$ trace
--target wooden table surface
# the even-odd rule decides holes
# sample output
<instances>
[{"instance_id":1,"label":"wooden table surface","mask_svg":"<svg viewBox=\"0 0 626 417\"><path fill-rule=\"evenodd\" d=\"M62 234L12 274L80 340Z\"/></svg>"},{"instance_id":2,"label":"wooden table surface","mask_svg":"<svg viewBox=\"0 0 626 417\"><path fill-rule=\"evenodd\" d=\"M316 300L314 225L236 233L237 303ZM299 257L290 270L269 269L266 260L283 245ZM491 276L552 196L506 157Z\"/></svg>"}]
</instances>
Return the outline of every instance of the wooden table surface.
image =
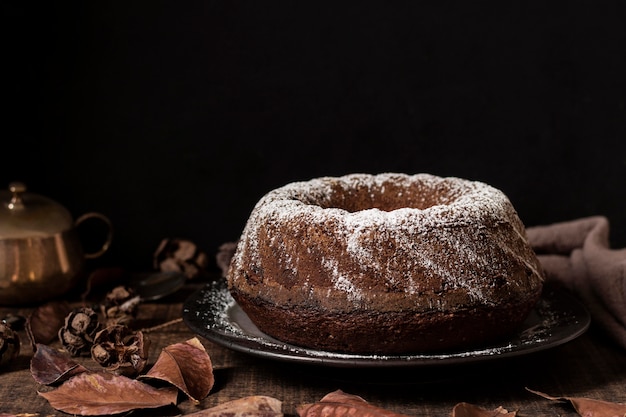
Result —
<instances>
[{"instance_id":1,"label":"wooden table surface","mask_svg":"<svg viewBox=\"0 0 626 417\"><path fill-rule=\"evenodd\" d=\"M367 369L326 367L315 365L290 363L256 357L227 349L199 336L214 365L215 386L206 398L197 405L182 397L176 406L133 412L132 416L169 416L184 415L249 395L269 395L282 401L285 415L295 417L297 405L317 401L330 392L338 389L361 396L371 404L411 416L449 416L455 404L465 401L490 410L501 406L522 416L578 416L570 403L547 400L525 389L530 388L553 396L584 397L626 404L626 354L592 326L584 335L561 346L527 355L472 363L441 366L418 366L387 369L383 368ZM31 376L29 366L32 355L25 332L19 331L23 346L19 358L0 370L0 412L8 415L59 416L68 415L54 409L36 391L41 388ZM141 305L137 319L145 325L156 325L181 316L184 300L205 283L196 282L173 295L159 301ZM163 347L197 336L182 321L148 334L151 342L150 363L154 362ZM0 318L9 313L29 314L28 308L0 307Z\"/></svg>"}]
</instances>

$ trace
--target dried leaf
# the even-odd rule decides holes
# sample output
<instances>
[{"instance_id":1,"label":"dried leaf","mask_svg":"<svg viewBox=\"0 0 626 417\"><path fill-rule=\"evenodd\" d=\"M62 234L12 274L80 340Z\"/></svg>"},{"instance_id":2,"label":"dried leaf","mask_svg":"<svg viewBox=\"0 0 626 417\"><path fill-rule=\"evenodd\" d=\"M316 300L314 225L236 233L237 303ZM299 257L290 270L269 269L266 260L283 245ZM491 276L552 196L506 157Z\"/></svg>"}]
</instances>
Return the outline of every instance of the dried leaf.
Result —
<instances>
[{"instance_id":1,"label":"dried leaf","mask_svg":"<svg viewBox=\"0 0 626 417\"><path fill-rule=\"evenodd\" d=\"M129 273L124 268L118 267L103 267L94 269L88 276L86 280L86 287L81 296L81 298L84 304L89 304L87 299L89 298L100 301L104 295L112 286L119 285L129 280Z\"/></svg>"},{"instance_id":2,"label":"dried leaf","mask_svg":"<svg viewBox=\"0 0 626 417\"><path fill-rule=\"evenodd\" d=\"M549 400L570 402L578 414L585 417L589 416L598 417L626 417L626 404L610 402L579 397L554 397L544 393L526 388L529 391Z\"/></svg>"},{"instance_id":3,"label":"dried leaf","mask_svg":"<svg viewBox=\"0 0 626 417\"><path fill-rule=\"evenodd\" d=\"M320 401L315 403L302 405L296 408L300 417L342 417L348 415L352 415L362 417L408 417L407 415L396 413L371 405L361 397L354 395L345 393L339 389L323 397Z\"/></svg>"},{"instance_id":4,"label":"dried leaf","mask_svg":"<svg viewBox=\"0 0 626 417\"><path fill-rule=\"evenodd\" d=\"M103 415L121 413L136 409L151 408L156 408L176 403L178 390L173 387L169 387L157 389L140 381L123 376L106 373L82 373L68 380L57 389L47 392L38 392L42 397L46 398L52 407L69 414L88 415Z\"/></svg>"},{"instance_id":5,"label":"dried leaf","mask_svg":"<svg viewBox=\"0 0 626 417\"><path fill-rule=\"evenodd\" d=\"M505 409L503 407L499 407L494 410L487 410L472 404L462 402L455 405L452 412L452 417L517 417L517 411L509 412Z\"/></svg>"},{"instance_id":6,"label":"dried leaf","mask_svg":"<svg viewBox=\"0 0 626 417\"><path fill-rule=\"evenodd\" d=\"M237 417L283 417L282 406L282 402L275 398L267 396L250 396L226 402L212 408L186 415L186 417L218 417L222 416Z\"/></svg>"},{"instance_id":7,"label":"dried leaf","mask_svg":"<svg viewBox=\"0 0 626 417\"><path fill-rule=\"evenodd\" d=\"M27 330L34 348L37 343L48 344L56 339L60 328L63 326L65 318L70 312L71 308L67 302L63 301L51 301L40 306L33 310L27 319Z\"/></svg>"},{"instance_id":8,"label":"dried leaf","mask_svg":"<svg viewBox=\"0 0 626 417\"><path fill-rule=\"evenodd\" d=\"M37 383L48 385L52 385L66 380L79 373L87 371L87 369L74 361L66 354L43 344L37 344L35 352L31 360L30 366L31 374Z\"/></svg>"},{"instance_id":9,"label":"dried leaf","mask_svg":"<svg viewBox=\"0 0 626 417\"><path fill-rule=\"evenodd\" d=\"M197 403L208 395L214 384L214 379L212 363L210 358L204 347L196 337L181 343L173 344L163 349L154 365L145 375L142 375L138 378L153 378L162 380L172 384L178 388L188 396L193 402Z\"/></svg>"}]
</instances>

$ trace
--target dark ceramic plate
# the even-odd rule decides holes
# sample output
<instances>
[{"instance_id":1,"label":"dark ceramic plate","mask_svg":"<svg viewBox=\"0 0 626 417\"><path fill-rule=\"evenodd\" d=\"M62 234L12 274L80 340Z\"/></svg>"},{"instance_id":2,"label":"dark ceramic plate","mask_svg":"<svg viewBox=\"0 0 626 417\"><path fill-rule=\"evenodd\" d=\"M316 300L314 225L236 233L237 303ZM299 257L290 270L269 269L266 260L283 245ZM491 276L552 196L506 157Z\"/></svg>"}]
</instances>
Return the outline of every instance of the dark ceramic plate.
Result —
<instances>
[{"instance_id":1,"label":"dark ceramic plate","mask_svg":"<svg viewBox=\"0 0 626 417\"><path fill-rule=\"evenodd\" d=\"M183 319L192 331L213 342L231 349L260 357L292 362L342 367L383 367L440 365L471 362L523 355L559 346L583 334L589 327L590 317L585 307L565 290L546 289L537 305L515 335L498 343L476 349L433 354L377 355L345 354L304 348L284 343L266 335L259 330L233 299L225 286L225 282L221 280L210 284L190 296L186 301L183 308Z\"/></svg>"}]
</instances>

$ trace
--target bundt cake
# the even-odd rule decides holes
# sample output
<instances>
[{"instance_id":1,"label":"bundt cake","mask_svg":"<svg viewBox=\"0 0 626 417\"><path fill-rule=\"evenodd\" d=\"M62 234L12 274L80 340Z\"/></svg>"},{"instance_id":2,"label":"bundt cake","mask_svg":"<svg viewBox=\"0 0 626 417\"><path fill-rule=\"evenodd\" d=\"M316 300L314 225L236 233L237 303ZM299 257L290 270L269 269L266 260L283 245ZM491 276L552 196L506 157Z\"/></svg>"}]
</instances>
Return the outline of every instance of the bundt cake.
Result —
<instances>
[{"instance_id":1,"label":"bundt cake","mask_svg":"<svg viewBox=\"0 0 626 417\"><path fill-rule=\"evenodd\" d=\"M228 289L242 309L262 332L283 342L317 350L361 354L398 354L457 350L485 344L510 334L524 321L540 297L543 281L541 266L527 241L524 226L506 194L485 183L458 178L419 174L384 173L375 175L357 173L338 177L325 177L287 184L264 195L253 209L241 236L227 273Z\"/></svg>"}]
</instances>

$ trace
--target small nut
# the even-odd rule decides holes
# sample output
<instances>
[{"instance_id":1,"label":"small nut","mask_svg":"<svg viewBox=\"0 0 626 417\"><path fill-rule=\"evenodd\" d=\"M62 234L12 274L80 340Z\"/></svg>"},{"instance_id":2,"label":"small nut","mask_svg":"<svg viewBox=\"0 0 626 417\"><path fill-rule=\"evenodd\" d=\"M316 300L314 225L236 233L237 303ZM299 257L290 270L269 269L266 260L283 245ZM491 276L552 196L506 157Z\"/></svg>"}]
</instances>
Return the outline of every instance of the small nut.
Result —
<instances>
[{"instance_id":1,"label":"small nut","mask_svg":"<svg viewBox=\"0 0 626 417\"><path fill-rule=\"evenodd\" d=\"M103 304L101 305L101 309L106 321L106 326L109 326L117 324L127 324L133 321L136 316L141 300L140 296L135 294L133 289L123 286L116 287L107 294Z\"/></svg>"},{"instance_id":2,"label":"small nut","mask_svg":"<svg viewBox=\"0 0 626 417\"><path fill-rule=\"evenodd\" d=\"M65 323L63 327L59 329L58 336L64 348L73 356L85 355L89 353L95 336L101 326L97 314L93 309L86 307L81 307L74 310L66 316Z\"/></svg>"},{"instance_id":3,"label":"small nut","mask_svg":"<svg viewBox=\"0 0 626 417\"><path fill-rule=\"evenodd\" d=\"M4 321L0 321L0 367L14 360L19 354L21 345L19 335L13 330L9 324Z\"/></svg>"},{"instance_id":4,"label":"small nut","mask_svg":"<svg viewBox=\"0 0 626 417\"><path fill-rule=\"evenodd\" d=\"M142 371L147 364L149 343L141 331L131 331L126 325L113 325L99 331L95 338L91 351L92 358L104 368L115 373L131 377L136 375Z\"/></svg>"},{"instance_id":5,"label":"small nut","mask_svg":"<svg viewBox=\"0 0 626 417\"><path fill-rule=\"evenodd\" d=\"M153 256L153 261L154 267L162 272L181 272L189 279L193 279L205 273L208 266L208 258L206 254L198 248L196 244L190 240L177 238L172 239L166 238L161 241Z\"/></svg>"}]
</instances>

